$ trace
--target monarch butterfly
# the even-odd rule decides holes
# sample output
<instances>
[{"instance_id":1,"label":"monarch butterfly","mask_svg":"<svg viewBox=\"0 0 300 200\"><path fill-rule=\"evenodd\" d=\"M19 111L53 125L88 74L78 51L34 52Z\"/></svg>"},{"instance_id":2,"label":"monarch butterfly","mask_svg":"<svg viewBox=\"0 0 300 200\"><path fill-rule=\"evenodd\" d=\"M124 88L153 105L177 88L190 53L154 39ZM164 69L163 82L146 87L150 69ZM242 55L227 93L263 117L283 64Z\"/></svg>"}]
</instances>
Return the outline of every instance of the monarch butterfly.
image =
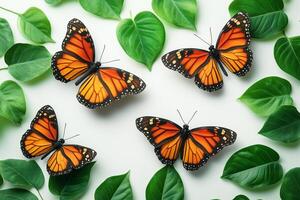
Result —
<instances>
[{"instance_id":1,"label":"monarch butterfly","mask_svg":"<svg viewBox=\"0 0 300 200\"><path fill-rule=\"evenodd\" d=\"M136 125L139 131L143 133L154 147L154 151L159 159L163 164L172 165L180 155L185 169L190 170L196 170L205 164L211 156L216 154L226 146L233 144L236 139L236 133L229 129L221 127L212 126L195 128L190 130L188 123L184 123L183 127L181 127L175 123L169 120L152 116L144 116L136 119Z\"/></svg>"},{"instance_id":2,"label":"monarch butterfly","mask_svg":"<svg viewBox=\"0 0 300 200\"><path fill-rule=\"evenodd\" d=\"M62 44L62 51L56 52L52 59L51 65L54 77L63 82L68 82L77 78L81 77L76 81L75 85L79 85L83 81L79 89L77 96L78 101L87 107L93 109L97 107L101 107L106 106L126 95L137 94L143 91L146 86L143 80L131 73L114 67L102 67L102 62L95 62L95 52L93 40L88 30L80 20L76 19L72 19L68 24L65 38Z\"/></svg>"},{"instance_id":3,"label":"monarch butterfly","mask_svg":"<svg viewBox=\"0 0 300 200\"><path fill-rule=\"evenodd\" d=\"M223 79L218 67L218 65L226 77L228 75L224 67L224 66L231 72L239 76L244 76L251 69L253 54L249 47L251 36L249 31L250 27L250 21L248 15L245 13L239 12L228 21L222 30L217 41L216 47L210 44L209 51L207 51L200 49L190 48L174 50L166 54L162 57L162 61L165 66L184 75L187 78L191 78L195 77L195 84L202 89L211 92L221 89L223 85Z\"/></svg>"},{"instance_id":4,"label":"monarch butterfly","mask_svg":"<svg viewBox=\"0 0 300 200\"><path fill-rule=\"evenodd\" d=\"M70 173L74 169L78 169L82 167L93 160L97 154L96 151L86 147L78 145L65 145L65 139L58 139L58 125L56 115L52 107L48 105L46 105L39 110L36 116L32 121L30 127L22 137L20 144L22 152L25 157L30 158L42 156L41 160L52 154L48 160L47 165L47 169L48 173L52 176L61 175Z\"/></svg>"}]
</instances>

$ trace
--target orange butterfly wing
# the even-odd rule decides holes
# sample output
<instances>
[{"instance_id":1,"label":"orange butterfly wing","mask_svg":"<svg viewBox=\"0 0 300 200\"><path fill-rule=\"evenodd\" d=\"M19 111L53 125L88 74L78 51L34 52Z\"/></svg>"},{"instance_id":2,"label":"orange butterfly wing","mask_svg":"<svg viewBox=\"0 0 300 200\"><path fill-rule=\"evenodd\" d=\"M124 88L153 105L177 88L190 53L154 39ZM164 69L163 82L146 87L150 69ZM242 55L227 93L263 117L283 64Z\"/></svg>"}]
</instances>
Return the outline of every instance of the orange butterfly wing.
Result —
<instances>
[{"instance_id":1,"label":"orange butterfly wing","mask_svg":"<svg viewBox=\"0 0 300 200\"><path fill-rule=\"evenodd\" d=\"M226 146L230 145L234 143L236 139L236 133L229 129L220 127L202 127L200 128L192 129L184 144L182 156L183 166L188 170L196 170L200 167L204 165L210 157L216 154Z\"/></svg>"},{"instance_id":2,"label":"orange butterfly wing","mask_svg":"<svg viewBox=\"0 0 300 200\"><path fill-rule=\"evenodd\" d=\"M54 152L49 159L47 163L47 169L48 173L52 176L61 175L69 173L74 169L78 169L82 167L93 160L97 154L96 151L93 150L89 148L78 145L64 145L64 146Z\"/></svg>"},{"instance_id":3,"label":"orange butterfly wing","mask_svg":"<svg viewBox=\"0 0 300 200\"><path fill-rule=\"evenodd\" d=\"M52 107L48 105L46 105L39 110L36 116L31 123L30 129L26 131L22 138L20 143L22 152L25 157L30 158L39 156L47 153L50 151L54 144L58 139L58 127L57 122L56 115Z\"/></svg>"},{"instance_id":4,"label":"orange butterfly wing","mask_svg":"<svg viewBox=\"0 0 300 200\"><path fill-rule=\"evenodd\" d=\"M249 47L251 38L250 31L250 20L247 14L240 12L231 18L227 23L223 29L219 37L216 48L219 52L220 56L220 61L233 73L239 76L244 76L250 69L252 64L253 54Z\"/></svg>"},{"instance_id":5,"label":"orange butterfly wing","mask_svg":"<svg viewBox=\"0 0 300 200\"><path fill-rule=\"evenodd\" d=\"M95 53L94 44L90 34L88 30L85 26L80 20L76 19L72 19L68 24L66 36L62 44L62 51L57 52L52 58L52 62L51 65L55 78L63 82L67 82L75 79L81 75L89 69L90 63L93 63L95 59Z\"/></svg>"},{"instance_id":6,"label":"orange butterfly wing","mask_svg":"<svg viewBox=\"0 0 300 200\"><path fill-rule=\"evenodd\" d=\"M88 77L82 84L79 89L77 96L78 101L84 105L90 108L103 107L108 105L114 101L118 100L124 96L133 94L137 94L143 91L146 85L143 80L131 73L117 68L107 67L101 67L98 71Z\"/></svg>"},{"instance_id":7,"label":"orange butterfly wing","mask_svg":"<svg viewBox=\"0 0 300 200\"><path fill-rule=\"evenodd\" d=\"M149 141L155 148L155 152L161 162L164 164L172 165L178 157L181 149L182 144L182 140L180 135L181 127L174 123L168 120L160 118L148 116L140 117L140 118L136 119L136 125L138 129L146 136Z\"/></svg>"}]
</instances>

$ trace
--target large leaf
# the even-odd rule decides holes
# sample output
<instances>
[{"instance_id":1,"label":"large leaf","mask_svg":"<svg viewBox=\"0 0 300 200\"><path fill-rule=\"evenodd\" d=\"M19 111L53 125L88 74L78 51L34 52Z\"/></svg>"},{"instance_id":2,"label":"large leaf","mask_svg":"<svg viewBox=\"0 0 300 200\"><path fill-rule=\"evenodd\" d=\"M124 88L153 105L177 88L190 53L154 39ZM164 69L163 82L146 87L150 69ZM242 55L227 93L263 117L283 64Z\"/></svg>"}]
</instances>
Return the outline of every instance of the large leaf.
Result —
<instances>
[{"instance_id":1,"label":"large leaf","mask_svg":"<svg viewBox=\"0 0 300 200\"><path fill-rule=\"evenodd\" d=\"M139 13L134 19L125 19L120 22L117 28L117 35L119 42L126 53L131 57L137 61L146 65L150 71L154 62L160 53L164 45L165 39L165 30L163 25L160 21L155 15L147 11Z\"/></svg>"},{"instance_id":2,"label":"large leaf","mask_svg":"<svg viewBox=\"0 0 300 200\"><path fill-rule=\"evenodd\" d=\"M283 179L283 182L280 191L280 195L282 200L298 200L299 198L300 184L300 168L293 168L287 172Z\"/></svg>"},{"instance_id":3,"label":"large leaf","mask_svg":"<svg viewBox=\"0 0 300 200\"><path fill-rule=\"evenodd\" d=\"M39 189L43 186L44 182L44 176L41 169L40 168L36 162L37 161L31 160L30 161L11 159L7 159L9 160L4 160L0 161L0 172L3 177L4 180L8 181L14 185Z\"/></svg>"},{"instance_id":4,"label":"large leaf","mask_svg":"<svg viewBox=\"0 0 300 200\"><path fill-rule=\"evenodd\" d=\"M41 44L49 42L54 42L52 38L51 37L51 26L50 22L47 17L43 11L35 7L31 7L22 14L19 15L19 27L20 31L24 34L25 37L35 43Z\"/></svg>"},{"instance_id":5,"label":"large leaf","mask_svg":"<svg viewBox=\"0 0 300 200\"><path fill-rule=\"evenodd\" d=\"M300 138L300 114L294 106L283 106L276 112L269 117L262 128L259 132L259 134L261 134L273 140L282 142L286 143L290 143L298 141Z\"/></svg>"},{"instance_id":6,"label":"large leaf","mask_svg":"<svg viewBox=\"0 0 300 200\"><path fill-rule=\"evenodd\" d=\"M293 101L290 95L292 88L290 83L286 80L279 77L267 77L255 83L249 88L246 91L239 99L251 109L252 111L261 116L268 116L278 110L281 106L286 105L292 105Z\"/></svg>"},{"instance_id":7,"label":"large leaf","mask_svg":"<svg viewBox=\"0 0 300 200\"><path fill-rule=\"evenodd\" d=\"M232 200L250 200L247 196L243 195L239 195L237 196Z\"/></svg>"},{"instance_id":8,"label":"large leaf","mask_svg":"<svg viewBox=\"0 0 300 200\"><path fill-rule=\"evenodd\" d=\"M122 175L114 176L108 178L102 183L100 185L95 192L95 200L133 200L132 188L131 187L129 177L129 173L127 173Z\"/></svg>"},{"instance_id":9,"label":"large leaf","mask_svg":"<svg viewBox=\"0 0 300 200\"><path fill-rule=\"evenodd\" d=\"M156 14L168 22L176 26L194 30L196 30L196 26L197 6L197 1L195 0L152 0L152 7Z\"/></svg>"},{"instance_id":10,"label":"large leaf","mask_svg":"<svg viewBox=\"0 0 300 200\"><path fill-rule=\"evenodd\" d=\"M26 82L31 81L39 77L49 70L51 65L51 55L45 47L41 46L37 46L29 44L22 44L18 43L13 46L9 49L5 55L5 61L8 66L9 72L12 76L18 80Z\"/></svg>"},{"instance_id":11,"label":"large leaf","mask_svg":"<svg viewBox=\"0 0 300 200\"><path fill-rule=\"evenodd\" d=\"M2 18L0 18L0 57L2 57L5 53L14 43L14 39L12 31L9 24L6 19Z\"/></svg>"},{"instance_id":12,"label":"large leaf","mask_svg":"<svg viewBox=\"0 0 300 200\"><path fill-rule=\"evenodd\" d=\"M235 0L230 4L229 11L233 15L240 11L247 12L251 19L251 36L255 38L269 38L277 35L283 32L288 23L288 19L287 15L283 12L284 6L283 0Z\"/></svg>"},{"instance_id":13,"label":"large leaf","mask_svg":"<svg viewBox=\"0 0 300 200\"><path fill-rule=\"evenodd\" d=\"M38 200L38 198L32 193L31 192L24 189L8 189L4 190L0 190L0 200Z\"/></svg>"},{"instance_id":14,"label":"large leaf","mask_svg":"<svg viewBox=\"0 0 300 200\"><path fill-rule=\"evenodd\" d=\"M79 0L80 3L83 8L87 11L91 13L104 18L113 19L119 19L121 11L122 11L123 5L124 0Z\"/></svg>"},{"instance_id":15,"label":"large leaf","mask_svg":"<svg viewBox=\"0 0 300 200\"><path fill-rule=\"evenodd\" d=\"M280 38L276 43L274 49L274 55L277 63L282 70L294 77L300 80L300 36L296 36L298 37L290 37L292 38L284 37Z\"/></svg>"},{"instance_id":16,"label":"large leaf","mask_svg":"<svg viewBox=\"0 0 300 200\"><path fill-rule=\"evenodd\" d=\"M2 117L8 120L17 125L20 125L22 121L26 111L26 104L24 94L22 89L16 82L12 81L4 81L0 86L0 117Z\"/></svg>"},{"instance_id":17,"label":"large leaf","mask_svg":"<svg viewBox=\"0 0 300 200\"><path fill-rule=\"evenodd\" d=\"M146 191L146 199L149 200L183 200L184 198L184 187L181 179L179 175L173 166L165 166L157 172L155 174L151 179L149 183L148 184Z\"/></svg>"},{"instance_id":18,"label":"large leaf","mask_svg":"<svg viewBox=\"0 0 300 200\"><path fill-rule=\"evenodd\" d=\"M241 186L248 188L254 189L263 188L278 182L282 178L283 172L282 167L279 162L279 156L277 152L270 148L266 146L260 145L253 145L242 149L233 154L227 162L224 169L223 173L222 178L230 180Z\"/></svg>"},{"instance_id":19,"label":"large leaf","mask_svg":"<svg viewBox=\"0 0 300 200\"><path fill-rule=\"evenodd\" d=\"M95 163L96 162L91 162L82 168L74 171L69 174L65 175L57 176L50 176L49 181L49 188L50 192L56 195L58 195L60 200L75 200L80 199L80 198L87 190L90 177L91 170Z\"/></svg>"}]
</instances>

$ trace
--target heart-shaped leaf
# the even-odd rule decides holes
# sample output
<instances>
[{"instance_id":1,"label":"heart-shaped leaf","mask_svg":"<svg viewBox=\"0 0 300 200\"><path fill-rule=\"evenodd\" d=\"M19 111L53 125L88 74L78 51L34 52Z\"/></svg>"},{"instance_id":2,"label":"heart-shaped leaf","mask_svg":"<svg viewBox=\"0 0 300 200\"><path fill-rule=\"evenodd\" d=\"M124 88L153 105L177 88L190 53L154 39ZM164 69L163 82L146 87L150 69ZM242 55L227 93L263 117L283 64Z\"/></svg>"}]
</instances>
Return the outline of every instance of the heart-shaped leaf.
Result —
<instances>
[{"instance_id":1,"label":"heart-shaped leaf","mask_svg":"<svg viewBox=\"0 0 300 200\"><path fill-rule=\"evenodd\" d=\"M57 5L61 3L62 3L63 0L45 0L45 2L51 5Z\"/></svg>"},{"instance_id":2,"label":"heart-shaped leaf","mask_svg":"<svg viewBox=\"0 0 300 200\"><path fill-rule=\"evenodd\" d=\"M277 152L270 148L266 146L262 145L253 145L242 149L233 154L229 159L226 164L223 173L222 178L230 180L241 186L248 188L254 189L265 188L265 187L276 183L281 179L283 175L283 171L282 167L279 162L279 156Z\"/></svg>"},{"instance_id":3,"label":"heart-shaped leaf","mask_svg":"<svg viewBox=\"0 0 300 200\"><path fill-rule=\"evenodd\" d=\"M247 196L243 195L239 195L237 196L232 200L250 200Z\"/></svg>"},{"instance_id":4,"label":"heart-shaped leaf","mask_svg":"<svg viewBox=\"0 0 300 200\"><path fill-rule=\"evenodd\" d=\"M45 47L41 46L37 46L29 44L21 44L19 43L14 45L9 49L5 55L5 61L8 66L9 73L15 78L20 81L28 82L33 80L39 77L48 71L50 72L51 60L51 55Z\"/></svg>"},{"instance_id":5,"label":"heart-shaped leaf","mask_svg":"<svg viewBox=\"0 0 300 200\"><path fill-rule=\"evenodd\" d=\"M44 182L44 176L41 169L40 168L36 162L37 161L31 160L28 161L24 160L9 159L7 160L1 160L0 163L0 172L3 177L3 179L17 186L33 188L39 189L43 186Z\"/></svg>"},{"instance_id":6,"label":"heart-shaped leaf","mask_svg":"<svg viewBox=\"0 0 300 200\"><path fill-rule=\"evenodd\" d=\"M4 81L0 86L0 117L2 117L8 120L16 125L20 125L22 121L26 111L26 104L24 94L22 89L16 82L12 81Z\"/></svg>"},{"instance_id":7,"label":"heart-shaped leaf","mask_svg":"<svg viewBox=\"0 0 300 200\"><path fill-rule=\"evenodd\" d=\"M140 12L134 19L125 19L120 22L117 28L117 35L119 42L126 53L131 57L137 61L146 65L150 71L154 62L160 53L164 45L165 39L165 30L163 25L159 19L152 13L148 11Z\"/></svg>"},{"instance_id":8,"label":"heart-shaped leaf","mask_svg":"<svg viewBox=\"0 0 300 200\"><path fill-rule=\"evenodd\" d=\"M300 175L300 168L293 168L287 172L283 179L283 182L280 191L280 196L282 200L295 200L299 199L300 183L299 185Z\"/></svg>"},{"instance_id":9,"label":"heart-shaped leaf","mask_svg":"<svg viewBox=\"0 0 300 200\"><path fill-rule=\"evenodd\" d=\"M151 179L149 183L148 184L146 191L146 199L149 200L183 200L184 198L184 187L181 179L179 175L173 166L165 166L157 172L155 174Z\"/></svg>"},{"instance_id":10,"label":"heart-shaped leaf","mask_svg":"<svg viewBox=\"0 0 300 200\"><path fill-rule=\"evenodd\" d=\"M288 19L287 15L283 12L284 6L283 0L235 0L230 4L229 9L230 13L233 15L240 11L247 12L251 19L251 36L255 38L269 38L278 35L283 32L288 23Z\"/></svg>"},{"instance_id":11,"label":"heart-shaped leaf","mask_svg":"<svg viewBox=\"0 0 300 200\"><path fill-rule=\"evenodd\" d=\"M113 19L120 19L120 14L122 10L124 0L79 0L80 3L83 8L87 11L91 13L104 18Z\"/></svg>"},{"instance_id":12,"label":"heart-shaped leaf","mask_svg":"<svg viewBox=\"0 0 300 200\"><path fill-rule=\"evenodd\" d=\"M49 181L49 188L50 192L60 197L60 200L75 200L80 199L80 198L87 190L90 177L91 170L95 163L96 162L92 162L90 163L89 163L85 166L66 175L56 176L50 176Z\"/></svg>"},{"instance_id":13,"label":"heart-shaped leaf","mask_svg":"<svg viewBox=\"0 0 300 200\"><path fill-rule=\"evenodd\" d=\"M197 1L195 0L152 0L152 7L156 14L168 22L176 26L194 30L196 30L196 26L197 6Z\"/></svg>"},{"instance_id":14,"label":"heart-shaped leaf","mask_svg":"<svg viewBox=\"0 0 300 200\"><path fill-rule=\"evenodd\" d=\"M102 183L100 185L95 192L95 200L133 200L132 188L131 187L129 177L129 172L127 173L122 175L114 176L108 178Z\"/></svg>"},{"instance_id":15,"label":"heart-shaped leaf","mask_svg":"<svg viewBox=\"0 0 300 200\"><path fill-rule=\"evenodd\" d=\"M268 118L263 127L259 132L259 134L261 134L273 140L278 141L285 143L290 143L298 141L300 138L300 114L294 106L282 106L278 111L274 113Z\"/></svg>"},{"instance_id":16,"label":"heart-shaped leaf","mask_svg":"<svg viewBox=\"0 0 300 200\"><path fill-rule=\"evenodd\" d=\"M54 42L54 41L51 37L51 26L50 22L47 17L42 10L39 9L35 7L31 7L22 14L19 14L19 28L26 38L35 43L41 44L49 42Z\"/></svg>"},{"instance_id":17,"label":"heart-shaped leaf","mask_svg":"<svg viewBox=\"0 0 300 200\"><path fill-rule=\"evenodd\" d=\"M0 200L38 200L38 198L32 193L31 192L24 189L8 189L4 190L0 190Z\"/></svg>"},{"instance_id":18,"label":"heart-shaped leaf","mask_svg":"<svg viewBox=\"0 0 300 200\"><path fill-rule=\"evenodd\" d=\"M261 116L268 116L278 110L281 106L286 105L292 105L293 101L291 97L291 92L292 88L290 83L286 80L279 77L267 77L255 83L249 88L246 91L239 99L251 109L252 111Z\"/></svg>"},{"instance_id":19,"label":"heart-shaped leaf","mask_svg":"<svg viewBox=\"0 0 300 200\"><path fill-rule=\"evenodd\" d=\"M9 24L6 19L2 18L0 18L0 57L2 57L5 53L14 43L14 39L12 31Z\"/></svg>"},{"instance_id":20,"label":"heart-shaped leaf","mask_svg":"<svg viewBox=\"0 0 300 200\"><path fill-rule=\"evenodd\" d=\"M276 43L274 49L274 56L278 65L283 71L300 80L300 36L296 36L298 37L290 37L292 38L284 37L280 38Z\"/></svg>"}]
</instances>

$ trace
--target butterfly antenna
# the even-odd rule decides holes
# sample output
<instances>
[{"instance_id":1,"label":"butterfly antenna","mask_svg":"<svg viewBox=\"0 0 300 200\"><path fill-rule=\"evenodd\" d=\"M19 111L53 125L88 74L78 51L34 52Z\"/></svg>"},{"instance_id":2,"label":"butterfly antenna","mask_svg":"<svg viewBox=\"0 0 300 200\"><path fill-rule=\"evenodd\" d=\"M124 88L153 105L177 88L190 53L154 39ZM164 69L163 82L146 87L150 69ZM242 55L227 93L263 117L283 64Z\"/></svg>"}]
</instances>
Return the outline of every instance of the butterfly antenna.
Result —
<instances>
[{"instance_id":1,"label":"butterfly antenna","mask_svg":"<svg viewBox=\"0 0 300 200\"><path fill-rule=\"evenodd\" d=\"M209 31L210 29L210 40L211 38L210 42L211 40L211 46L213 43L212 39L213 41L212 37L213 39L212 34L212 28L210 27Z\"/></svg>"},{"instance_id":2,"label":"butterfly antenna","mask_svg":"<svg viewBox=\"0 0 300 200\"><path fill-rule=\"evenodd\" d=\"M62 138L66 137L65 136L66 128L67 124L65 122L64 126L63 137Z\"/></svg>"},{"instance_id":3,"label":"butterfly antenna","mask_svg":"<svg viewBox=\"0 0 300 200\"><path fill-rule=\"evenodd\" d=\"M105 47L105 43L100 57L100 63L102 58L103 57L106 46Z\"/></svg>"},{"instance_id":4,"label":"butterfly antenna","mask_svg":"<svg viewBox=\"0 0 300 200\"><path fill-rule=\"evenodd\" d=\"M203 39L198 35L194 33L194 35L198 38L203 42L210 46L211 46L208 42Z\"/></svg>"},{"instance_id":5,"label":"butterfly antenna","mask_svg":"<svg viewBox=\"0 0 300 200\"><path fill-rule=\"evenodd\" d=\"M189 121L188 122L188 126L189 124L192 120L198 111L196 110Z\"/></svg>"},{"instance_id":6,"label":"butterfly antenna","mask_svg":"<svg viewBox=\"0 0 300 200\"><path fill-rule=\"evenodd\" d=\"M184 125L185 124L186 124L179 110L177 108L177 111Z\"/></svg>"},{"instance_id":7,"label":"butterfly antenna","mask_svg":"<svg viewBox=\"0 0 300 200\"><path fill-rule=\"evenodd\" d=\"M65 139L66 140L64 141L69 140L76 137L80 135L81 134L77 134L75 135Z\"/></svg>"},{"instance_id":8,"label":"butterfly antenna","mask_svg":"<svg viewBox=\"0 0 300 200\"><path fill-rule=\"evenodd\" d=\"M116 59L114 60L109 61L105 62L102 62L102 64L105 64L113 62L120 61L120 59Z\"/></svg>"}]
</instances>

